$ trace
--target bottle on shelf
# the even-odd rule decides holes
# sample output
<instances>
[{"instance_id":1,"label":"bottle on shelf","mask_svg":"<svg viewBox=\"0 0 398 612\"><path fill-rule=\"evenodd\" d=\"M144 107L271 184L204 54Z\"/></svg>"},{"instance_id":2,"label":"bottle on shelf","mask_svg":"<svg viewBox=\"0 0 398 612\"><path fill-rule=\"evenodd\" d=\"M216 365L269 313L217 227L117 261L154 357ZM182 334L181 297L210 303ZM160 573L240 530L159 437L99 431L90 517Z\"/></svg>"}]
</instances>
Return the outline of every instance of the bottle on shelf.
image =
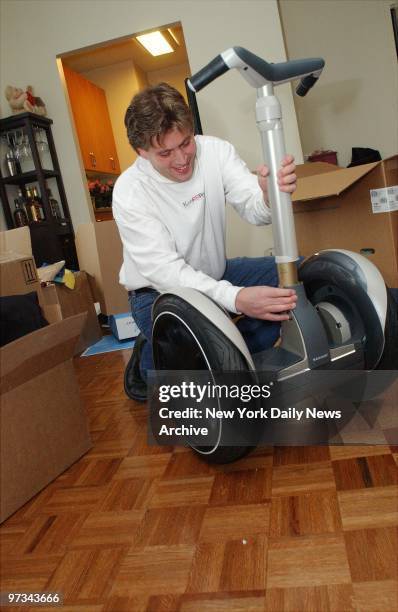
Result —
<instances>
[{"instance_id":1,"label":"bottle on shelf","mask_svg":"<svg viewBox=\"0 0 398 612\"><path fill-rule=\"evenodd\" d=\"M10 146L5 156L5 165L6 171L10 177L15 176L21 173L21 167L19 162L15 154L14 149Z\"/></svg>"},{"instance_id":2,"label":"bottle on shelf","mask_svg":"<svg viewBox=\"0 0 398 612\"><path fill-rule=\"evenodd\" d=\"M27 223L29 223L31 219L30 217L28 203L26 198L25 198L21 189L18 189L18 197L17 199L20 207L24 212L26 216L27 220ZM16 199L15 202L16 204Z\"/></svg>"},{"instance_id":3,"label":"bottle on shelf","mask_svg":"<svg viewBox=\"0 0 398 612\"><path fill-rule=\"evenodd\" d=\"M29 217L31 222L36 223L40 222L42 219L41 209L38 201L34 197L32 188L26 187L27 202L27 206L29 213Z\"/></svg>"},{"instance_id":4,"label":"bottle on shelf","mask_svg":"<svg viewBox=\"0 0 398 612\"><path fill-rule=\"evenodd\" d=\"M52 216L57 220L63 220L63 216L61 212L60 206L57 200L53 197L52 192L50 188L47 188L48 199Z\"/></svg>"},{"instance_id":5,"label":"bottle on shelf","mask_svg":"<svg viewBox=\"0 0 398 612\"><path fill-rule=\"evenodd\" d=\"M35 202L37 203L39 215L39 219L40 221L44 221L45 219L45 215L42 200L38 193L37 188L33 186L32 191L32 195L34 199Z\"/></svg>"},{"instance_id":6,"label":"bottle on shelf","mask_svg":"<svg viewBox=\"0 0 398 612\"><path fill-rule=\"evenodd\" d=\"M24 203L24 199L20 190L18 196L14 201L15 209L13 214L16 227L20 227L27 226L29 223L28 217L25 208Z\"/></svg>"},{"instance_id":7,"label":"bottle on shelf","mask_svg":"<svg viewBox=\"0 0 398 612\"><path fill-rule=\"evenodd\" d=\"M12 132L8 132L3 135L3 139L6 141L7 151L5 155L4 160L5 175L10 177L15 176L22 173L22 171L18 156L18 148L16 145L16 134Z\"/></svg>"}]
</instances>

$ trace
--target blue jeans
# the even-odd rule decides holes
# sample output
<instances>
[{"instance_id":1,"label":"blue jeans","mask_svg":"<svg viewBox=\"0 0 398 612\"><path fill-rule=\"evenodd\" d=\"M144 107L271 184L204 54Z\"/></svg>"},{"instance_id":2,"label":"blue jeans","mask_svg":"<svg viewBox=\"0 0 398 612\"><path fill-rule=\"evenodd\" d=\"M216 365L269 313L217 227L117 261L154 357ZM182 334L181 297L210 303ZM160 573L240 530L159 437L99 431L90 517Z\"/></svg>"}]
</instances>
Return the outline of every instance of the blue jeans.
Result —
<instances>
[{"instance_id":1,"label":"blue jeans","mask_svg":"<svg viewBox=\"0 0 398 612\"><path fill-rule=\"evenodd\" d=\"M264 285L278 287L278 278L276 265L273 257L260 257L256 258L240 257L227 260L225 272L222 279L230 282L234 285L244 287ZM151 311L153 303L159 293L154 290L150 289L138 294L134 291L129 291L129 299L132 315L138 327L147 340L142 350L140 366L142 376L146 380L146 371L154 368L151 343L152 325ZM251 355L274 345L280 334L280 323L261 320L245 316L237 322L237 326L248 346Z\"/></svg>"}]
</instances>

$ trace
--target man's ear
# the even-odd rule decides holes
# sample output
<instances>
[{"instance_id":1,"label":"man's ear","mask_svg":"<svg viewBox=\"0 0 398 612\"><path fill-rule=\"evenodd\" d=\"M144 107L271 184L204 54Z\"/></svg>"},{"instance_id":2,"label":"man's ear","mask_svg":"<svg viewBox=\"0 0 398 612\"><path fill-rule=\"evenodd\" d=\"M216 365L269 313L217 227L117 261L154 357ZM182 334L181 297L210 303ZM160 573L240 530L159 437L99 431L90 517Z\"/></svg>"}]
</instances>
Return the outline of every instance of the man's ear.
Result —
<instances>
[{"instance_id":1,"label":"man's ear","mask_svg":"<svg viewBox=\"0 0 398 612\"><path fill-rule=\"evenodd\" d=\"M142 157L145 159L148 159L148 151L145 150L141 148L137 148L137 153Z\"/></svg>"}]
</instances>

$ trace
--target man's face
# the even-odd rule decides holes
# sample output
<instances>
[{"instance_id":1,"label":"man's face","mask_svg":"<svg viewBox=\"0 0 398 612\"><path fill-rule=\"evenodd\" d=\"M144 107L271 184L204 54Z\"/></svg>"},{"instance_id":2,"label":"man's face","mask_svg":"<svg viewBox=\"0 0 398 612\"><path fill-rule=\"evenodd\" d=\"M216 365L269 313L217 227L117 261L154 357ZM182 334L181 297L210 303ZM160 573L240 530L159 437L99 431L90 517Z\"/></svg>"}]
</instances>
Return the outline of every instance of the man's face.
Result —
<instances>
[{"instance_id":1,"label":"man's face","mask_svg":"<svg viewBox=\"0 0 398 612\"><path fill-rule=\"evenodd\" d=\"M153 167L163 176L173 181L182 182L189 180L192 176L196 151L196 145L193 133L187 130L181 131L177 129L173 129L166 133L160 143L154 143L148 150L138 149L139 154L150 162Z\"/></svg>"}]
</instances>

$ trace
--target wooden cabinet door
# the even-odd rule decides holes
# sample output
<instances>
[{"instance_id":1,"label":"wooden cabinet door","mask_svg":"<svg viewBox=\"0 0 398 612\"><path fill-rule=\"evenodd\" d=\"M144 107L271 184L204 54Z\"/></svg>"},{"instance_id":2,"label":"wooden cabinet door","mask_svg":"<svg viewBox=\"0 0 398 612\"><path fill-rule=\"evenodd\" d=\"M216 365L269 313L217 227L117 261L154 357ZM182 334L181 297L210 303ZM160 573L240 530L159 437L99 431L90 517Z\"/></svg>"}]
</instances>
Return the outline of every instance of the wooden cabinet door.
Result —
<instances>
[{"instance_id":1,"label":"wooden cabinet door","mask_svg":"<svg viewBox=\"0 0 398 612\"><path fill-rule=\"evenodd\" d=\"M95 155L97 163L97 170L103 172L114 174L120 174L120 169L113 133L105 92L102 88L90 83L94 110L93 115L95 126L94 131L95 151Z\"/></svg>"},{"instance_id":2,"label":"wooden cabinet door","mask_svg":"<svg viewBox=\"0 0 398 612\"><path fill-rule=\"evenodd\" d=\"M74 120L85 170L95 170L93 127L92 108L90 92L89 81L70 69L64 65L64 73Z\"/></svg>"},{"instance_id":3,"label":"wooden cabinet door","mask_svg":"<svg viewBox=\"0 0 398 612\"><path fill-rule=\"evenodd\" d=\"M75 123L85 170L102 172L110 174L120 174L120 168L105 94L104 90L64 65L64 72Z\"/></svg>"}]
</instances>

